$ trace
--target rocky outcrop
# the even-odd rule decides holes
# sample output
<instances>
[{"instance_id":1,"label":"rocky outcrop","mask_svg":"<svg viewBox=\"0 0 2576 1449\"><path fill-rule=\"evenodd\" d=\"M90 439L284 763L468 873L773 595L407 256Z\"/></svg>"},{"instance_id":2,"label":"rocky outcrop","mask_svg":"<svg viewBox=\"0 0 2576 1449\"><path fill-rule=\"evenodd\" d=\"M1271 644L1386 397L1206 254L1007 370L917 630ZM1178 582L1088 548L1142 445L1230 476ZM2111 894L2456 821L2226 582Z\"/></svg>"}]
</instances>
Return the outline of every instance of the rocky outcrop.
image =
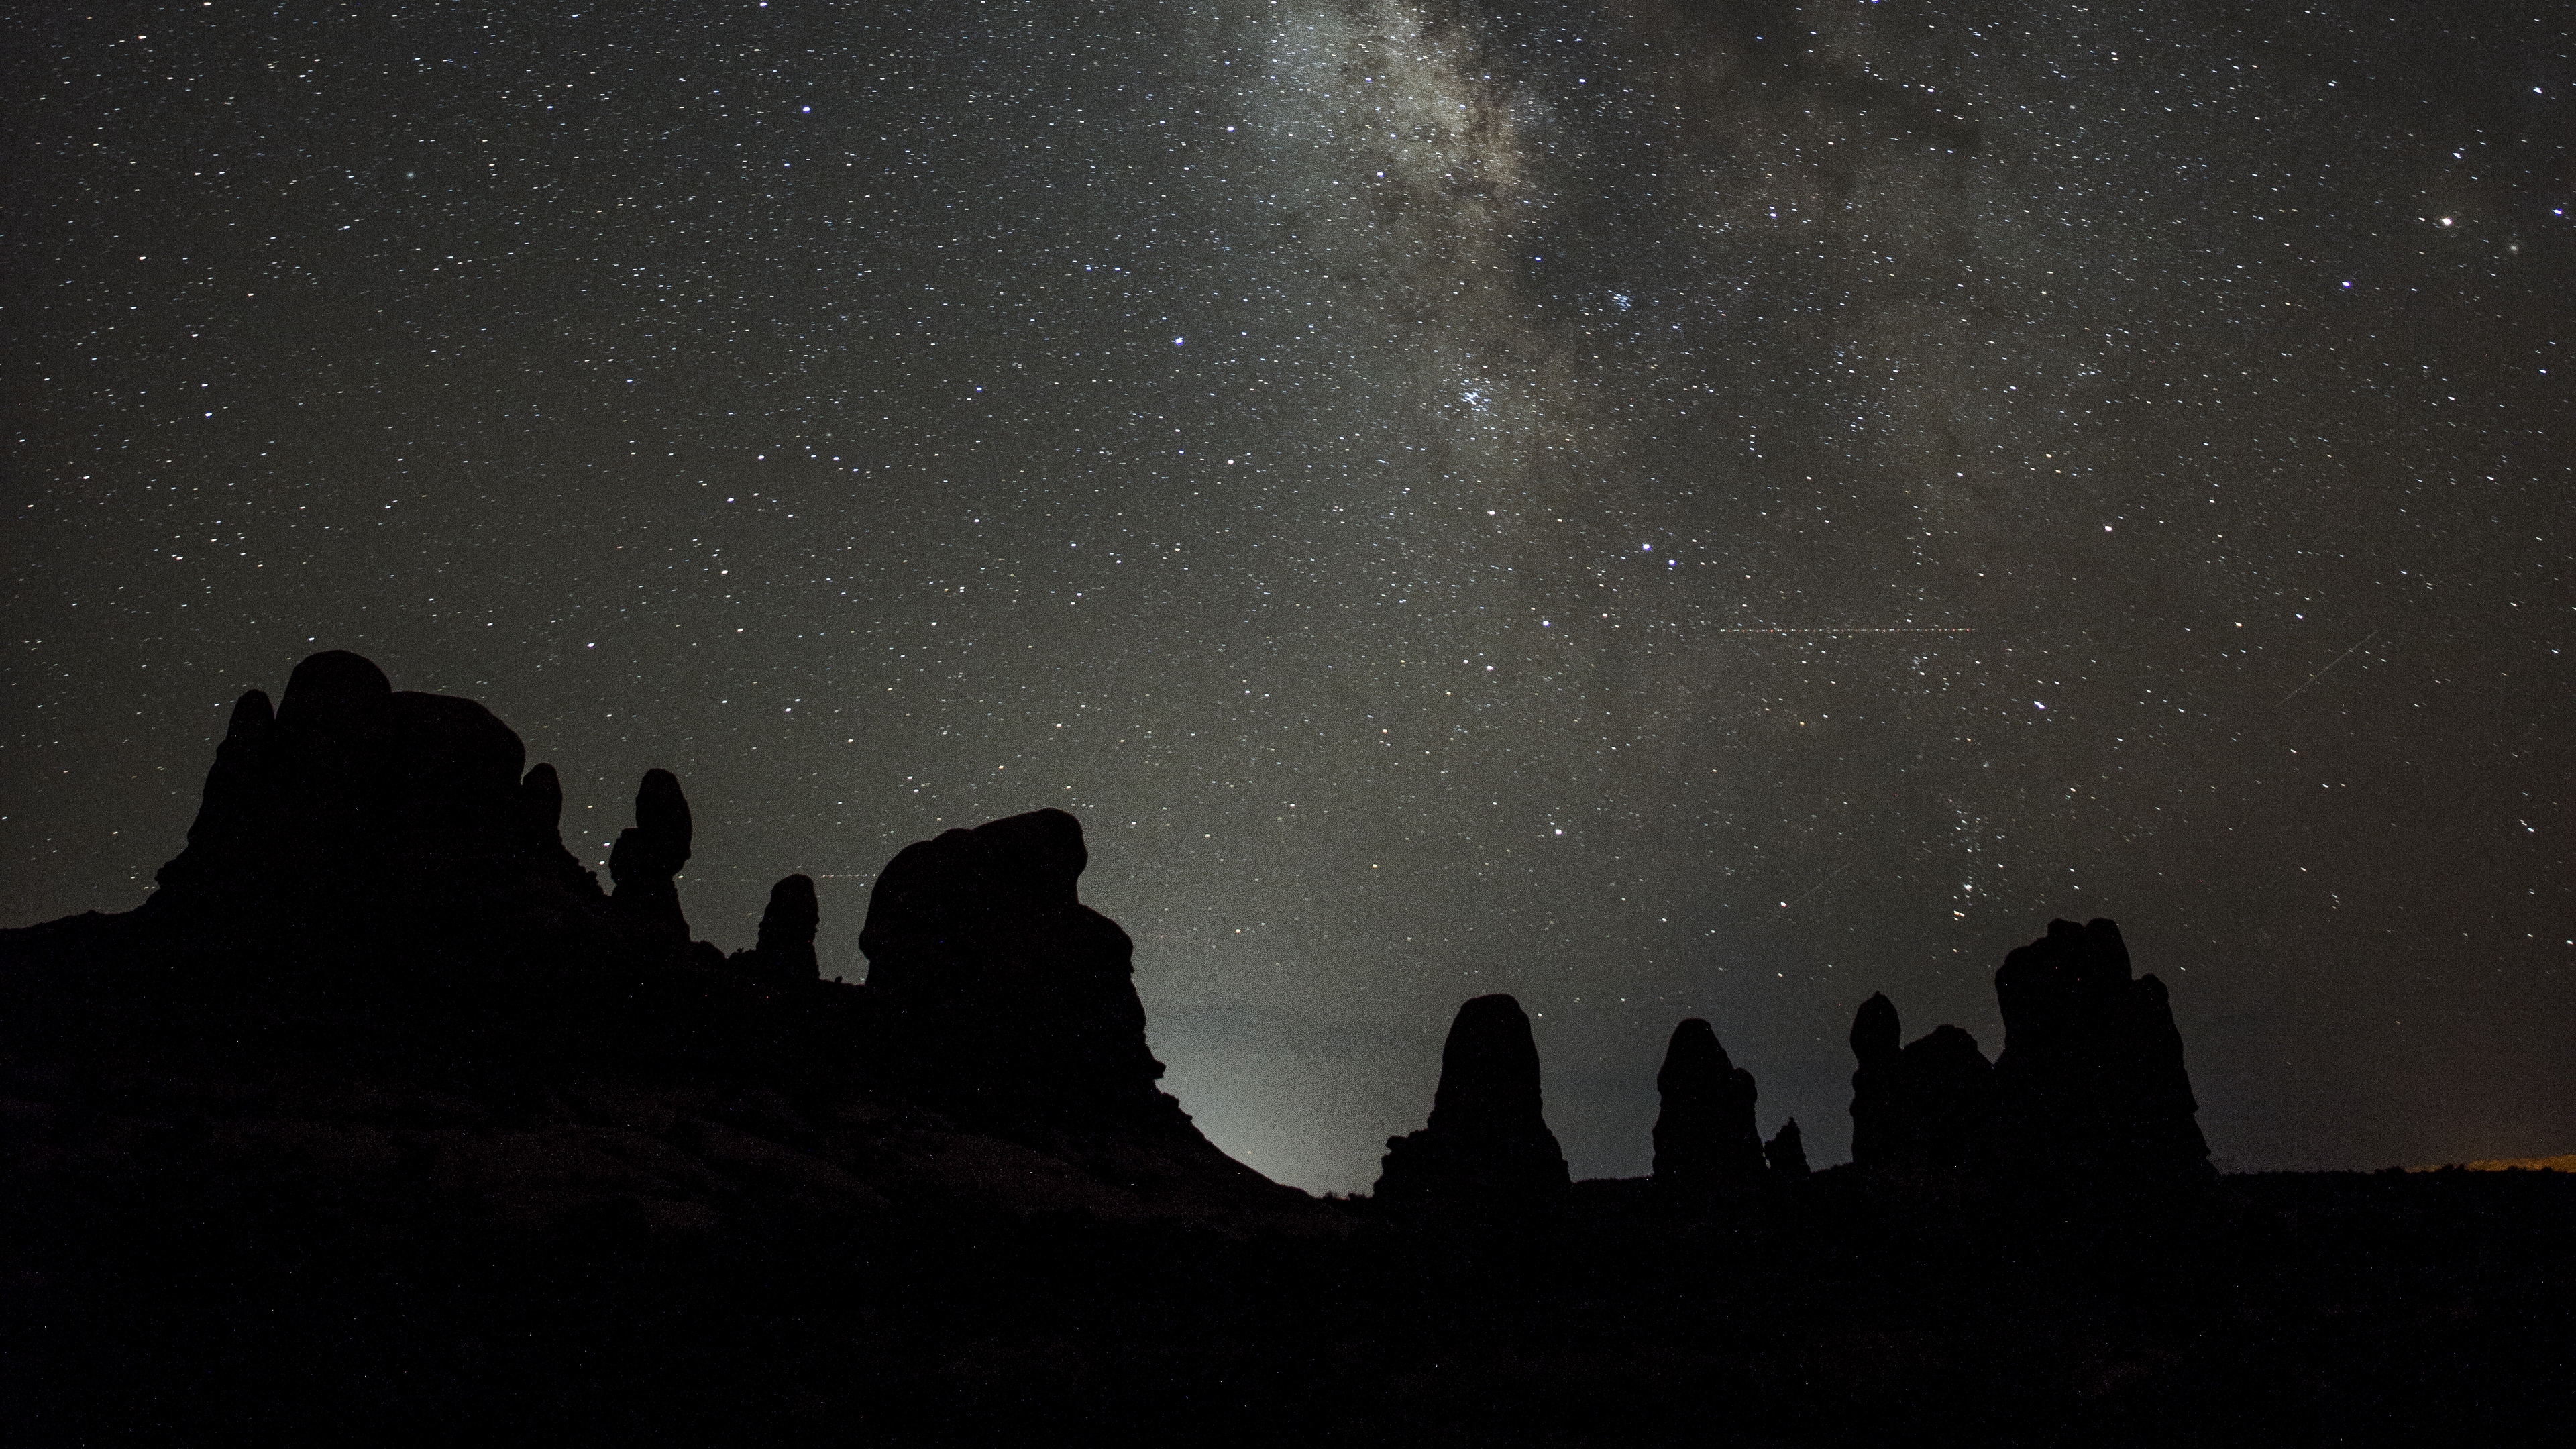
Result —
<instances>
[{"instance_id":1,"label":"rocky outcrop","mask_svg":"<svg viewBox=\"0 0 2576 1449\"><path fill-rule=\"evenodd\" d=\"M552 764L540 763L530 769L520 782L517 800L521 830L529 847L541 854L549 847L561 850L560 823L563 804L563 794L559 777Z\"/></svg>"},{"instance_id":2,"label":"rocky outcrop","mask_svg":"<svg viewBox=\"0 0 2576 1449\"><path fill-rule=\"evenodd\" d=\"M1802 1135L1795 1118L1785 1120L1779 1132L1763 1147L1768 1167L1776 1179L1797 1179L1810 1176L1810 1168L1803 1146Z\"/></svg>"},{"instance_id":3,"label":"rocky outcrop","mask_svg":"<svg viewBox=\"0 0 2576 1449\"><path fill-rule=\"evenodd\" d=\"M615 885L613 900L625 915L655 935L675 943L688 941L688 927L678 899L675 877L690 857L693 841L693 818L676 776L667 770L651 769L642 777L634 803L635 825L622 831L613 846L608 868Z\"/></svg>"},{"instance_id":4,"label":"rocky outcrop","mask_svg":"<svg viewBox=\"0 0 2576 1449\"><path fill-rule=\"evenodd\" d=\"M1852 1078L1853 1095L1849 1110L1853 1120L1852 1151L1854 1163L1866 1166L1893 1160L1902 1139L1903 1094L1900 1082L1900 1024L1896 1009L1884 993L1875 993L1858 1008L1847 1039L1858 1064Z\"/></svg>"},{"instance_id":5,"label":"rocky outcrop","mask_svg":"<svg viewBox=\"0 0 2576 1449\"><path fill-rule=\"evenodd\" d=\"M1398 1209L1510 1211L1554 1203L1571 1181L1560 1147L1544 1122L1539 1061L1527 1016L1510 994L1492 994L1468 1000L1457 1012L1444 1045L1441 1074L1426 1128L1390 1140L1373 1196L1378 1203Z\"/></svg>"},{"instance_id":6,"label":"rocky outcrop","mask_svg":"<svg viewBox=\"0 0 2576 1449\"><path fill-rule=\"evenodd\" d=\"M2202 1180L2212 1175L2166 990L2154 975L2132 977L2128 953L2115 922L2098 918L2083 925L2054 919L2045 936L2009 953L1994 981L2007 1032L2005 1048L1994 1068L1997 1144L2002 1170L2017 1182L2093 1183L2108 1179L2170 1183Z\"/></svg>"},{"instance_id":7,"label":"rocky outcrop","mask_svg":"<svg viewBox=\"0 0 2576 1449\"><path fill-rule=\"evenodd\" d=\"M1144 1012L1132 982L1132 942L1114 922L1078 902L1075 883L1088 861L1080 824L1064 811L1045 809L910 844L887 866L874 887L859 944L871 963L867 984L903 1013L919 1070L944 1098L1017 1119L1105 1118L1168 1120L1179 1110L1155 1085L1164 1069L1147 1048Z\"/></svg>"},{"instance_id":8,"label":"rocky outcrop","mask_svg":"<svg viewBox=\"0 0 2576 1449\"><path fill-rule=\"evenodd\" d=\"M397 691L368 660L332 651L298 665L277 708L255 690L237 704L185 848L139 911L77 916L0 936L0 1077L61 1082L107 1073L212 1116L237 1109L229 1081L260 1081L259 1118L393 1134L431 1121L519 1135L492 1169L505 1190L542 1197L539 1219L608 1181L592 1154L601 1124L631 1122L642 1098L674 1091L699 1098L668 1130L685 1153L707 1145L742 1179L683 1186L693 1214L879 1210L871 1191L908 1212L1075 1212L1134 1220L1308 1211L1308 1200L1220 1154L1157 1087L1124 932L1074 898L1085 855L1078 823L1051 810L911 846L881 876L865 934L875 986L818 981L814 881L791 875L773 888L755 946L733 958L688 936L675 880L696 844L688 801L669 771L648 772L611 857L614 897L561 844L562 782L473 701ZM771 1136L757 1148L698 1118L713 1115Z\"/></svg>"},{"instance_id":9,"label":"rocky outcrop","mask_svg":"<svg viewBox=\"0 0 2576 1449\"><path fill-rule=\"evenodd\" d=\"M587 917L601 898L596 882L562 847L556 831L562 792L550 766L520 774L525 752L519 737L476 702L447 696L394 690L374 663L344 651L326 651L299 663L273 713L265 692L252 689L237 702L183 852L161 869L142 918L202 941L255 942L267 955L362 963L394 950L447 949L541 930L556 932Z\"/></svg>"},{"instance_id":10,"label":"rocky outcrop","mask_svg":"<svg viewBox=\"0 0 2576 1449\"><path fill-rule=\"evenodd\" d=\"M1925 1171L1983 1175L1993 1171L1993 1068L1970 1033L1947 1023L1904 1047L1900 1062L1905 1101L1904 1138L1897 1160L1903 1165Z\"/></svg>"},{"instance_id":11,"label":"rocky outcrop","mask_svg":"<svg viewBox=\"0 0 2576 1449\"><path fill-rule=\"evenodd\" d=\"M1970 1034L1948 1024L1899 1049L1900 1021L1893 1004L1881 993L1870 998L1857 1013L1850 1039L1859 1064L1853 1078L1854 1163L1865 1168L1905 1172L1988 1174L1993 1168L1991 1067Z\"/></svg>"},{"instance_id":12,"label":"rocky outcrop","mask_svg":"<svg viewBox=\"0 0 2576 1449\"><path fill-rule=\"evenodd\" d=\"M2047 936L2010 952L1994 981L2007 1035L2004 1052L1990 1065L1969 1033L1947 1025L1899 1050L1896 1009L1880 995L1863 1004L1854 1022L1854 1162L1864 1168L1996 1177L2019 1188L2047 1185L2088 1188L2201 1181L2212 1175L2165 988L2154 976L2134 977L2116 923L2098 919L2085 925L2052 920Z\"/></svg>"},{"instance_id":13,"label":"rocky outcrop","mask_svg":"<svg viewBox=\"0 0 2576 1449\"><path fill-rule=\"evenodd\" d=\"M773 888L759 924L755 948L734 953L732 963L774 984L784 985L817 980L821 977L814 944L819 924L819 908L812 879L797 873L780 880Z\"/></svg>"},{"instance_id":14,"label":"rocky outcrop","mask_svg":"<svg viewBox=\"0 0 2576 1449\"><path fill-rule=\"evenodd\" d=\"M1691 1017L1675 1027L1657 1081L1662 1106L1653 1129L1653 1179L1663 1190L1702 1192L1755 1183L1765 1169L1763 1146L1755 1120L1756 1082L1750 1073L1734 1066L1707 1021Z\"/></svg>"},{"instance_id":15,"label":"rocky outcrop","mask_svg":"<svg viewBox=\"0 0 2576 1449\"><path fill-rule=\"evenodd\" d=\"M187 847L158 871L156 905L167 910L175 903L207 904L243 873L244 860L258 850L270 810L265 782L272 768L274 710L267 692L253 688L238 698L203 789L200 808L187 833Z\"/></svg>"}]
</instances>

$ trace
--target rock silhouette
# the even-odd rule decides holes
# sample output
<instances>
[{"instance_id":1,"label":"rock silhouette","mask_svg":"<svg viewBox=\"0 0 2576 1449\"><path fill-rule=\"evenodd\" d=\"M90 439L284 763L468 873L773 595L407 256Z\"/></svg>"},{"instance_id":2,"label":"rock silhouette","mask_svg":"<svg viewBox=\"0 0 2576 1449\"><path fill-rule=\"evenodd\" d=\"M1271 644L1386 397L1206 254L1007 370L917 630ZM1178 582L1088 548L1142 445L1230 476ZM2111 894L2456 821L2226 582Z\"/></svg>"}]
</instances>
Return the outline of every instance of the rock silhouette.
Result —
<instances>
[{"instance_id":1,"label":"rock silhouette","mask_svg":"<svg viewBox=\"0 0 2576 1449\"><path fill-rule=\"evenodd\" d=\"M1662 1106L1653 1129L1653 1179L1662 1188L1684 1191L1704 1191L1756 1181L1765 1169L1763 1146L1755 1120L1756 1084L1750 1073L1733 1065L1708 1022L1692 1017L1675 1027L1657 1081Z\"/></svg>"},{"instance_id":2,"label":"rock silhouette","mask_svg":"<svg viewBox=\"0 0 2576 1449\"><path fill-rule=\"evenodd\" d=\"M1992 1069L1970 1034L1948 1024L1899 1049L1900 1021L1894 1005L1882 994L1874 994L1858 1011L1850 1038L1859 1064L1853 1078L1854 1163L1869 1169L1985 1175L1993 1169Z\"/></svg>"},{"instance_id":3,"label":"rock silhouette","mask_svg":"<svg viewBox=\"0 0 2576 1449\"><path fill-rule=\"evenodd\" d=\"M635 800L635 825L622 831L613 846L608 868L615 884L613 899L628 916L667 941L686 942L689 930L678 900L675 877L690 857L693 840L693 818L676 776L667 770L651 769L642 777Z\"/></svg>"},{"instance_id":4,"label":"rock silhouette","mask_svg":"<svg viewBox=\"0 0 2576 1449\"><path fill-rule=\"evenodd\" d=\"M280 1052L473 1079L520 1113L563 1074L641 1071L848 1096L939 1122L960 1165L1003 1151L1046 1164L992 1180L1001 1194L1135 1205L1148 1186L1174 1203L1273 1203L1297 1198L1216 1151L1156 1083L1124 931L1074 898L1085 855L1078 823L1051 809L911 846L881 875L865 934L875 986L820 982L814 945L819 915L812 879L789 875L772 890L755 945L734 957L690 936L674 881L696 845L689 801L669 770L647 771L610 859L613 896L561 844L562 783L550 765L526 769L519 737L473 701L396 690L361 656L331 650L299 663L277 708L256 689L238 701L186 845L144 907L126 916L83 915L6 937L18 1006L42 992L127 1039L191 1043L215 1030L258 1031Z\"/></svg>"},{"instance_id":5,"label":"rock silhouette","mask_svg":"<svg viewBox=\"0 0 2576 1449\"><path fill-rule=\"evenodd\" d=\"M1970 1033L1947 1023L1906 1046L1899 1060L1905 1093L1905 1138L1898 1159L1906 1165L1929 1171L1986 1174L1993 1169L1993 1118L1992 1067Z\"/></svg>"},{"instance_id":6,"label":"rock silhouette","mask_svg":"<svg viewBox=\"0 0 2576 1449\"><path fill-rule=\"evenodd\" d=\"M760 921L754 949L735 953L733 963L779 985L819 979L820 973L814 944L819 922L819 908L812 879L799 873L784 878L774 886Z\"/></svg>"},{"instance_id":7,"label":"rock silhouette","mask_svg":"<svg viewBox=\"0 0 2576 1449\"><path fill-rule=\"evenodd\" d=\"M2179 1183L2205 1179L2211 1171L2166 990L2155 976L2132 977L2128 952L2115 922L2099 918L2082 925L2053 919L2045 936L2009 953L1994 977L2007 1043L1994 1068L1996 1136L2002 1170L2015 1181L2071 1183L2113 1178Z\"/></svg>"},{"instance_id":8,"label":"rock silhouette","mask_svg":"<svg viewBox=\"0 0 2576 1449\"><path fill-rule=\"evenodd\" d=\"M2154 977L2131 978L2116 927L2057 923L1997 973L2011 1039L1995 1067L1950 1026L1903 1046L1895 1006L1875 996L1855 1018L1855 1132L1873 1165L1808 1174L1795 1121L1770 1140L1760 1207L1711 1224L1665 1211L1645 1180L1570 1183L1543 1109L1530 1021L1507 995L1459 1009L1427 1127L1390 1142L1376 1211L1281 1190L1217 1153L1155 1089L1123 931L1079 904L1080 826L1049 810L918 843L885 871L869 913L870 986L813 980L813 882L788 876L730 968L684 938L670 881L693 845L676 780L647 781L613 901L560 843L563 784L478 705L395 691L361 658L308 659L276 708L257 690L237 704L186 845L145 907L0 933L0 1341L14 1438L44 1444L419 1436L506 1441L541 1423L563 1443L709 1442L749 1424L799 1440L866 1425L888 1440L1267 1442L1324 1437L1556 1442L1596 1429L1649 1443L1707 1434L1713 1402L1740 1438L1812 1440L2555 1442L2564 1344L2576 1337L2576 1178L2548 1172L2236 1175L2218 1212L2141 1188L2207 1173L2171 1011ZM1659 1157L1747 1168L1753 1093L1703 1022L1687 1022L1667 1050ZM2070 1196L1955 1191L1982 1141L2003 1146L2003 1179Z\"/></svg>"},{"instance_id":9,"label":"rock silhouette","mask_svg":"<svg viewBox=\"0 0 2576 1449\"><path fill-rule=\"evenodd\" d=\"M560 847L560 825L563 797L559 776L551 764L541 763L530 769L520 782L518 801L522 827L531 845Z\"/></svg>"},{"instance_id":10,"label":"rock silhouette","mask_svg":"<svg viewBox=\"0 0 2576 1449\"><path fill-rule=\"evenodd\" d=\"M1557 1141L1544 1123L1539 1062L1527 1015L1510 994L1491 994L1466 1001L1458 1010L1444 1044L1441 1075L1426 1128L1389 1140L1373 1198L1396 1209L1433 1208L1506 1211L1542 1205L1559 1199L1571 1179Z\"/></svg>"},{"instance_id":11,"label":"rock silhouette","mask_svg":"<svg viewBox=\"0 0 2576 1449\"><path fill-rule=\"evenodd\" d=\"M275 716L268 694L253 688L238 699L203 790L200 808L187 833L187 847L156 874L160 890L151 900L162 910L206 905L241 873L241 859L258 847L256 839L267 822L266 780L273 767L271 756Z\"/></svg>"},{"instance_id":12,"label":"rock silhouette","mask_svg":"<svg viewBox=\"0 0 2576 1449\"><path fill-rule=\"evenodd\" d=\"M1859 1066L1853 1077L1854 1162L1864 1168L1995 1176L2021 1187L2197 1182L2211 1172L2166 992L2155 976L2134 977L2116 923L2099 919L2084 925L2052 920L2047 936L2010 952L1994 981L2007 1033L2005 1052L1990 1066L1968 1033L1947 1025L1900 1049L1894 1005L1875 995L1857 1013L1850 1038Z\"/></svg>"},{"instance_id":13,"label":"rock silhouette","mask_svg":"<svg viewBox=\"0 0 2576 1449\"><path fill-rule=\"evenodd\" d=\"M1177 1106L1155 1086L1164 1069L1146 1046L1144 1013L1132 982L1132 942L1119 926L1077 901L1075 883L1088 861L1080 825L1069 813L1046 808L907 845L875 883L859 944L871 963L867 984L905 1014L915 1060L943 1097L1021 1119L1093 1114L1157 1121L1177 1116Z\"/></svg>"},{"instance_id":14,"label":"rock silhouette","mask_svg":"<svg viewBox=\"0 0 2576 1449\"><path fill-rule=\"evenodd\" d=\"M250 945L277 966L364 974L429 952L453 952L580 922L601 898L595 879L563 849L555 829L562 793L550 766L521 774L525 750L515 733L472 700L394 690L374 663L343 651L325 651L298 664L274 712L264 691L250 690L237 702L183 850L156 875L160 887L138 912L143 920L207 944Z\"/></svg>"},{"instance_id":15,"label":"rock silhouette","mask_svg":"<svg viewBox=\"0 0 2576 1449\"><path fill-rule=\"evenodd\" d=\"M1895 1160L1904 1139L1902 1086L1900 1080L1900 1025L1896 1008L1883 993L1875 993L1858 1008L1847 1039L1857 1061L1850 1112L1853 1122L1852 1150L1854 1163L1870 1166Z\"/></svg>"},{"instance_id":16,"label":"rock silhouette","mask_svg":"<svg viewBox=\"0 0 2576 1449\"><path fill-rule=\"evenodd\" d=\"M1778 1179L1795 1179L1808 1177L1810 1169L1803 1146L1802 1135L1795 1118L1785 1120L1779 1132L1763 1147L1769 1169Z\"/></svg>"}]
</instances>

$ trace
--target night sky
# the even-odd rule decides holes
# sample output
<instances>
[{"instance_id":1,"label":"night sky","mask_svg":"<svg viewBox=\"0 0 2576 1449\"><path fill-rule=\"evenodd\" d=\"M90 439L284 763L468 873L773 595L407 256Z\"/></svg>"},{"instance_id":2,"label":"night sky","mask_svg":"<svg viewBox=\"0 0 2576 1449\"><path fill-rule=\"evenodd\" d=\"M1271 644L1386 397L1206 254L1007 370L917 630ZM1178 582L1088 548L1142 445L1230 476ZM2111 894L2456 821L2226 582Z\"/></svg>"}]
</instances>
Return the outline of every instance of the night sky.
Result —
<instances>
[{"instance_id":1,"label":"night sky","mask_svg":"<svg viewBox=\"0 0 2576 1449\"><path fill-rule=\"evenodd\" d=\"M12 8L5 88L8 655L0 747L0 925L136 904L181 840L230 702L320 647L367 653L402 687L478 698L564 773L567 844L599 864L647 767L677 771L699 822L682 898L700 935L743 947L775 878L818 878L826 973L864 975L855 940L873 873L908 840L1044 805L1078 813L1093 850L1084 896L1127 928L1167 1085L1222 1148L1305 1188L1366 1188L1387 1135L1420 1126L1454 1005L1507 989L1535 1014L1552 1120L1578 1176L1645 1171L1656 1061L1676 1019L1702 1014L1822 1165L1845 1156L1852 1009L1884 989L1914 1036L1951 1020L2000 1050L1990 972L2053 916L2111 915L2171 990L2213 1151L2223 1168L2367 1166L2576 1151L2576 441L2576 26L2563 6L1357 0L529 5L192 3Z\"/></svg>"}]
</instances>

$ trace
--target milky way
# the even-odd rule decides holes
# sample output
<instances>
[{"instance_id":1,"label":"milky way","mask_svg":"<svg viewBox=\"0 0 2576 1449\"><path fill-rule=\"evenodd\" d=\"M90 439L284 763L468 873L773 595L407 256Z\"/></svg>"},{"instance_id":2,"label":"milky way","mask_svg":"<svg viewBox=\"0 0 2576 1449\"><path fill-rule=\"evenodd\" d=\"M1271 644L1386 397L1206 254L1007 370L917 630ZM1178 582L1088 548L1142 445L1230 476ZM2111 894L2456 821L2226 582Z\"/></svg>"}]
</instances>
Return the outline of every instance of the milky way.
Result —
<instances>
[{"instance_id":1,"label":"milky way","mask_svg":"<svg viewBox=\"0 0 2576 1449\"><path fill-rule=\"evenodd\" d=\"M908 839L1045 804L1076 810L1093 841L1086 897L1128 926L1168 1083L1223 1147L1302 1186L1364 1188L1386 1135L1420 1125L1448 1012L1466 995L1512 990L1535 1015L1556 1127L1579 1174L1642 1171L1655 1058L1675 1019L1701 1014L1827 1162L1847 1139L1844 1027L1869 991L2000 1048L1990 970L2052 916L2113 915L2173 993L2215 1152L2233 1166L2407 1163L2565 1151L2576 1137L2567 375L2576 274L2569 25L2531 5L2243 16L2009 5L1291 3L648 6L558 11L214 2L43 18L11 61L12 615L0 893L10 924L136 902L182 835L224 706L319 646L367 652L402 686L481 698L565 773L571 843L602 860L642 769L678 771L701 822L683 897L701 934L737 947L778 875L822 881L826 970L863 975L854 940L872 873Z\"/></svg>"}]
</instances>

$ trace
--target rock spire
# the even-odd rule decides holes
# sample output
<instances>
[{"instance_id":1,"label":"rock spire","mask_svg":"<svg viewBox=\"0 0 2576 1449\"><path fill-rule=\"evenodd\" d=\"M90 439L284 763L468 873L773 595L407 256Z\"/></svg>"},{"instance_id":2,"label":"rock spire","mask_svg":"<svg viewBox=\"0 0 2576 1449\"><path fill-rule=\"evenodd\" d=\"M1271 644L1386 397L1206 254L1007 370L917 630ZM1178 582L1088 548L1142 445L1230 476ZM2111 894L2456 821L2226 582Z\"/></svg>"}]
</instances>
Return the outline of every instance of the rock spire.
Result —
<instances>
[{"instance_id":1,"label":"rock spire","mask_svg":"<svg viewBox=\"0 0 2576 1449\"><path fill-rule=\"evenodd\" d=\"M1899 1120L1904 1096L1899 1080L1900 1028L1897 1010L1884 993L1874 993L1858 1009L1847 1039L1858 1064L1852 1078L1853 1160L1864 1166L1893 1159L1904 1132Z\"/></svg>"},{"instance_id":2,"label":"rock spire","mask_svg":"<svg viewBox=\"0 0 2576 1449\"><path fill-rule=\"evenodd\" d=\"M785 877L773 887L759 924L755 947L748 953L737 953L737 960L749 957L748 963L763 977L780 984L817 980L821 975L814 945L819 923L819 908L813 881L802 873Z\"/></svg>"},{"instance_id":3,"label":"rock spire","mask_svg":"<svg viewBox=\"0 0 2576 1449\"><path fill-rule=\"evenodd\" d=\"M1459 1008L1444 1044L1441 1075L1426 1128L1389 1140L1375 1199L1393 1207L1504 1210L1541 1205L1564 1193L1571 1180L1559 1145L1543 1119L1539 1060L1527 1015L1511 995L1495 994L1470 999Z\"/></svg>"},{"instance_id":4,"label":"rock spire","mask_svg":"<svg viewBox=\"0 0 2576 1449\"><path fill-rule=\"evenodd\" d=\"M687 941L687 924L678 899L675 877L690 857L693 841L693 817L675 774L659 768L648 770L641 779L634 805L635 825L622 831L612 848L608 867L615 885L613 900L632 918L679 942Z\"/></svg>"},{"instance_id":5,"label":"rock spire","mask_svg":"<svg viewBox=\"0 0 2576 1449\"><path fill-rule=\"evenodd\" d=\"M1810 1175L1810 1167L1804 1151L1802 1135L1795 1118L1785 1120L1779 1132L1763 1147L1767 1163L1775 1178L1784 1179L1804 1178Z\"/></svg>"},{"instance_id":6,"label":"rock spire","mask_svg":"<svg viewBox=\"0 0 2576 1449\"><path fill-rule=\"evenodd\" d=\"M1662 1188L1702 1192L1756 1180L1765 1169L1762 1143L1755 1120L1756 1082L1750 1073L1734 1066L1707 1021L1690 1017L1675 1027L1657 1081L1662 1106L1653 1130L1653 1178Z\"/></svg>"}]
</instances>

